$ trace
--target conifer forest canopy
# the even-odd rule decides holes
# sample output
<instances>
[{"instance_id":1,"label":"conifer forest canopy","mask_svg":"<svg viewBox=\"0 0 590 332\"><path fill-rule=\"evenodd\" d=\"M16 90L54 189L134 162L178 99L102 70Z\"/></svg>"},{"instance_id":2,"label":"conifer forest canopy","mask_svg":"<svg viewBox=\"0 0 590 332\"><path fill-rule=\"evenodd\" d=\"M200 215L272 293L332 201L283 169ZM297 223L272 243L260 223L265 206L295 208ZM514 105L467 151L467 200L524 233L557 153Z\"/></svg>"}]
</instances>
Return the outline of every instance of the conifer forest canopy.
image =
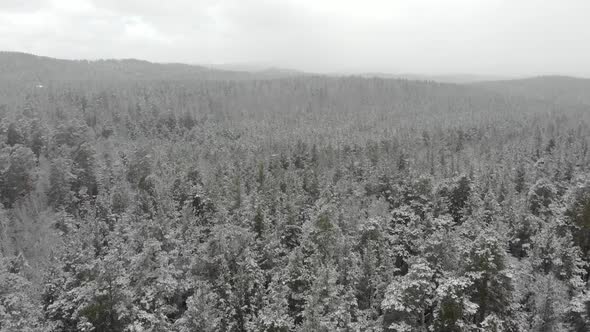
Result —
<instances>
[{"instance_id":1,"label":"conifer forest canopy","mask_svg":"<svg viewBox=\"0 0 590 332\"><path fill-rule=\"evenodd\" d=\"M0 331L178 331L257 331L278 332L301 331L590 331L590 80L551 76L514 80L457 84L357 76L324 76L282 71L240 72L177 64L157 64L135 60L71 61L4 52L0 54Z\"/></svg>"}]
</instances>

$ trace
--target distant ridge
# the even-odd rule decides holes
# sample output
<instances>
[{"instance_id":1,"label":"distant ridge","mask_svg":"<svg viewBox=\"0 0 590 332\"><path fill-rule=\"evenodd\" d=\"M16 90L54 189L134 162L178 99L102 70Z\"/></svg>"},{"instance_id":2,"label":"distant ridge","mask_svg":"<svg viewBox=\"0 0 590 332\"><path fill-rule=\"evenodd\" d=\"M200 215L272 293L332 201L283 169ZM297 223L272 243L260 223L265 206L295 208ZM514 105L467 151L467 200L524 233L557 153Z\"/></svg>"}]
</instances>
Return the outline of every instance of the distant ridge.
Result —
<instances>
[{"instance_id":1,"label":"distant ridge","mask_svg":"<svg viewBox=\"0 0 590 332\"><path fill-rule=\"evenodd\" d=\"M559 102L578 103L590 105L590 79L561 76L543 76L518 79L496 76L469 74L429 75L373 73L349 74L330 74L322 75L256 64L242 64L200 65L177 63L158 63L137 59L68 60L17 52L0 51L0 80L5 81L40 84L46 81L107 80L237 80L268 79L317 75L324 76L354 76L367 78L398 79L444 83L461 84L506 94Z\"/></svg>"},{"instance_id":2,"label":"distant ridge","mask_svg":"<svg viewBox=\"0 0 590 332\"><path fill-rule=\"evenodd\" d=\"M490 81L473 83L472 86L481 88L509 95L525 96L525 97L558 103L590 105L590 79L555 75L551 76L541 76L528 78L509 80Z\"/></svg>"},{"instance_id":3,"label":"distant ridge","mask_svg":"<svg viewBox=\"0 0 590 332\"><path fill-rule=\"evenodd\" d=\"M57 81L113 79L118 80L225 80L264 79L297 75L293 72L281 72L277 70L255 72L257 73L209 68L201 66L177 63L155 63L143 60L133 59L80 60L66 60L17 52L8 52L0 51L0 79L15 81Z\"/></svg>"},{"instance_id":4,"label":"distant ridge","mask_svg":"<svg viewBox=\"0 0 590 332\"><path fill-rule=\"evenodd\" d=\"M359 76L366 77L374 77L394 79L402 79L422 81L430 81L442 83L464 84L485 81L508 80L508 77L487 75L467 74L457 74L435 75L406 74L396 74L374 73L364 73Z\"/></svg>"},{"instance_id":5,"label":"distant ridge","mask_svg":"<svg viewBox=\"0 0 590 332\"><path fill-rule=\"evenodd\" d=\"M310 74L299 70L278 67L261 63L224 63L222 64L198 64L201 66L208 68L221 70L228 71L247 72L254 73L273 73L285 75L292 75L297 76L304 75L308 75Z\"/></svg>"}]
</instances>

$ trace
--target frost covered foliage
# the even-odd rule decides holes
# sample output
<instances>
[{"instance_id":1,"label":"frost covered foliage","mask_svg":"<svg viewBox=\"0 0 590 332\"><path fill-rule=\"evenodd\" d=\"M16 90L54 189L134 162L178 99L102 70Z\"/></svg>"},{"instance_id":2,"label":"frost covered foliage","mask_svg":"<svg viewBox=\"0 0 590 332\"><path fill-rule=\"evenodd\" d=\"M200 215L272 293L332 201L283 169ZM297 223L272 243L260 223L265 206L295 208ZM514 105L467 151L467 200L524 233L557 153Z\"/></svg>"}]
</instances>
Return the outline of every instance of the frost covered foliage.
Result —
<instances>
[{"instance_id":1,"label":"frost covered foliage","mask_svg":"<svg viewBox=\"0 0 590 332\"><path fill-rule=\"evenodd\" d=\"M0 256L0 331L4 332L15 331L44 331L49 327L43 318L42 306L34 285L27 279L27 270L31 268L24 259L22 255L7 257Z\"/></svg>"},{"instance_id":2,"label":"frost covered foliage","mask_svg":"<svg viewBox=\"0 0 590 332\"><path fill-rule=\"evenodd\" d=\"M4 82L0 110L0 331L233 331L289 332L294 331L590 331L590 221L589 106L503 94L474 87L396 80L314 77L250 80L174 80L162 81L113 79L104 76L86 81L53 80L41 90Z\"/></svg>"}]
</instances>

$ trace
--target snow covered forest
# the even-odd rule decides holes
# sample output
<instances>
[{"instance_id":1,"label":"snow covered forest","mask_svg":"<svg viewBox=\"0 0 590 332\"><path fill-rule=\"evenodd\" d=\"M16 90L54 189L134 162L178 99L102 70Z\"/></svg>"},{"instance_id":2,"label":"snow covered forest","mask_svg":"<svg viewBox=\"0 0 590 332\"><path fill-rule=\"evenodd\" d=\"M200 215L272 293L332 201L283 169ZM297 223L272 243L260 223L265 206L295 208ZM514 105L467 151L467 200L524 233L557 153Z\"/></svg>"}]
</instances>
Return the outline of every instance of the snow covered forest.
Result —
<instances>
[{"instance_id":1,"label":"snow covered forest","mask_svg":"<svg viewBox=\"0 0 590 332\"><path fill-rule=\"evenodd\" d=\"M462 84L350 76L334 77L285 72L240 73L183 65L163 65L134 60L88 62L59 60L7 52L0 54L0 332L27 331L233 331L421 331L590 331L590 80L556 77Z\"/></svg>"}]
</instances>

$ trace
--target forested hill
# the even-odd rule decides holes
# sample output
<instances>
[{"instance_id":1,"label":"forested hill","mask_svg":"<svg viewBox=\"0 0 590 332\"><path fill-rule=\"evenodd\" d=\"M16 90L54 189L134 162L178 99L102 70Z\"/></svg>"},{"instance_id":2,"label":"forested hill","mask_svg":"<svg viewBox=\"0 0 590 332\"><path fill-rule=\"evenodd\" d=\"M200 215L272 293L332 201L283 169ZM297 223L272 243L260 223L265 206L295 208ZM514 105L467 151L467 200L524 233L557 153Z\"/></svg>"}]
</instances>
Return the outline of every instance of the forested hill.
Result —
<instances>
[{"instance_id":1,"label":"forested hill","mask_svg":"<svg viewBox=\"0 0 590 332\"><path fill-rule=\"evenodd\" d=\"M134 59L112 60L98 60L94 61L82 60L65 60L23 53L11 52L0 52L0 79L20 82L43 83L49 81L117 80L228 80L251 79L255 78L264 79L295 75L295 72L290 72L274 70L261 71L254 73L207 68L200 66L175 63L163 64Z\"/></svg>"},{"instance_id":2,"label":"forested hill","mask_svg":"<svg viewBox=\"0 0 590 332\"><path fill-rule=\"evenodd\" d=\"M573 104L579 104L590 105L590 79L569 77L565 76L542 76L533 78L497 81L490 81L473 83L474 86L509 95L514 95L525 96L542 100L549 102Z\"/></svg>"},{"instance_id":3,"label":"forested hill","mask_svg":"<svg viewBox=\"0 0 590 332\"><path fill-rule=\"evenodd\" d=\"M505 87L513 82L491 83L494 87L377 78L289 75L288 77L261 78L255 74L214 71L186 65L159 65L136 61L68 61L5 53L0 56L0 332L123 331L234 332L399 331L590 331L590 106L573 98L559 85L531 84L521 91ZM554 97L538 90L547 85Z\"/></svg>"}]
</instances>

